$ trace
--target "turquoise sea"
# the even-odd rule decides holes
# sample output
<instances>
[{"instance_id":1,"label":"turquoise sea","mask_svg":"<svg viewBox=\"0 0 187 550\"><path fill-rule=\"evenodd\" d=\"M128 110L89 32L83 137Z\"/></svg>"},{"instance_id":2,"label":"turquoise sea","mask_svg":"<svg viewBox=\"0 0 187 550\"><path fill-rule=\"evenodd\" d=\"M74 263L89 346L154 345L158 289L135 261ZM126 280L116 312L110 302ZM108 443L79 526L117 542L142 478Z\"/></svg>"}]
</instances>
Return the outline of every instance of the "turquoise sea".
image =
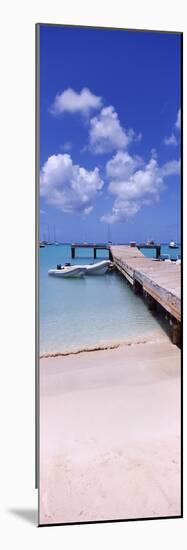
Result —
<instances>
[{"instance_id":1,"label":"turquoise sea","mask_svg":"<svg viewBox=\"0 0 187 550\"><path fill-rule=\"evenodd\" d=\"M112 343L138 337L157 330L164 325L164 321L158 317L154 317L148 309L142 298L135 295L123 277L116 272L112 272L103 276L93 276L76 279L62 279L48 276L48 269L55 267L59 263L69 262L74 263L88 263L93 261L93 251L86 251L86 259L84 249L78 251L79 255L78 260L71 260L71 250L69 245L64 244L59 246L52 245L39 249L40 302L40 353L68 352L77 349L82 349L88 346L95 346L99 344ZM162 245L161 253L175 256L181 253L180 248L172 251L166 245ZM97 251L97 259L108 257L108 252ZM149 249L141 250L145 255L154 257L154 251Z\"/></svg>"}]
</instances>

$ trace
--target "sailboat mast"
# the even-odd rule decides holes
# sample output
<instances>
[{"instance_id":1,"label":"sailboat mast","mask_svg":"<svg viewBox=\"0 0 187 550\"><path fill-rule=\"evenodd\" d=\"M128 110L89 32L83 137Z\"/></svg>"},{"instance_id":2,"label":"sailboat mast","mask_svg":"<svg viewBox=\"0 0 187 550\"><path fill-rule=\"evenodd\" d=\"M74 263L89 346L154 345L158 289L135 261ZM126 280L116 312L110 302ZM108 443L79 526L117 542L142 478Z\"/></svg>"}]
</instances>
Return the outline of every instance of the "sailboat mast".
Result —
<instances>
[{"instance_id":1,"label":"sailboat mast","mask_svg":"<svg viewBox=\"0 0 187 550\"><path fill-rule=\"evenodd\" d=\"M110 234L110 226L108 223L107 230L107 241L110 242L111 241Z\"/></svg>"},{"instance_id":2,"label":"sailboat mast","mask_svg":"<svg viewBox=\"0 0 187 550\"><path fill-rule=\"evenodd\" d=\"M50 233L49 224L48 227L48 242L50 242Z\"/></svg>"},{"instance_id":3,"label":"sailboat mast","mask_svg":"<svg viewBox=\"0 0 187 550\"><path fill-rule=\"evenodd\" d=\"M54 224L54 242L56 242L56 229Z\"/></svg>"}]
</instances>

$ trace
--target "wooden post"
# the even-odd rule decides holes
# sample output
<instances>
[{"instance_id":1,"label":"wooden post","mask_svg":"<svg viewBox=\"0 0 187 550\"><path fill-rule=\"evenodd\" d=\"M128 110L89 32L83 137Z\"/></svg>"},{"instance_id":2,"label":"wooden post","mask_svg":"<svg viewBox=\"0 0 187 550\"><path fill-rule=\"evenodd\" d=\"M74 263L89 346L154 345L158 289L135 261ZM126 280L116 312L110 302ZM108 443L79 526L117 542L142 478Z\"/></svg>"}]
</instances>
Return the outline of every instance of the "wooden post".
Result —
<instances>
[{"instance_id":1,"label":"wooden post","mask_svg":"<svg viewBox=\"0 0 187 550\"><path fill-rule=\"evenodd\" d=\"M112 261L113 261L113 258L112 253L110 247L109 250L109 260Z\"/></svg>"},{"instance_id":2,"label":"wooden post","mask_svg":"<svg viewBox=\"0 0 187 550\"><path fill-rule=\"evenodd\" d=\"M154 311L156 311L157 305L157 303L155 299L151 297L148 293L146 298L147 302L147 303L149 310Z\"/></svg>"},{"instance_id":3,"label":"wooden post","mask_svg":"<svg viewBox=\"0 0 187 550\"><path fill-rule=\"evenodd\" d=\"M98 258L97 257L97 253L96 255L97 251L96 247L94 247L94 259Z\"/></svg>"},{"instance_id":4,"label":"wooden post","mask_svg":"<svg viewBox=\"0 0 187 550\"><path fill-rule=\"evenodd\" d=\"M71 247L71 254L73 260L75 257L75 247Z\"/></svg>"},{"instance_id":5,"label":"wooden post","mask_svg":"<svg viewBox=\"0 0 187 550\"><path fill-rule=\"evenodd\" d=\"M133 289L135 294L142 294L143 288L142 290L142 285L136 280L134 278Z\"/></svg>"},{"instance_id":6,"label":"wooden post","mask_svg":"<svg viewBox=\"0 0 187 550\"><path fill-rule=\"evenodd\" d=\"M174 319L172 322L172 334L171 339L172 337L172 343L180 347L181 343L181 326L179 322L178 322Z\"/></svg>"},{"instance_id":7,"label":"wooden post","mask_svg":"<svg viewBox=\"0 0 187 550\"><path fill-rule=\"evenodd\" d=\"M156 258L158 259L160 256L161 251L161 247L159 244L156 248Z\"/></svg>"}]
</instances>

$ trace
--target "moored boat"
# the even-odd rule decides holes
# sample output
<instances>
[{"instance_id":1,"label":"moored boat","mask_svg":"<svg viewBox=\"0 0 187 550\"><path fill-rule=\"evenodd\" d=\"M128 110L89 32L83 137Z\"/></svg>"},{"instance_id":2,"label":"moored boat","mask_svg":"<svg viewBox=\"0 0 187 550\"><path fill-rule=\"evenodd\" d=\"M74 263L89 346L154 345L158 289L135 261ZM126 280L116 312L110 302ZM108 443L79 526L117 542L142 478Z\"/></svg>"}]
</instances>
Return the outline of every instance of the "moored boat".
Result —
<instances>
[{"instance_id":1,"label":"moored boat","mask_svg":"<svg viewBox=\"0 0 187 550\"><path fill-rule=\"evenodd\" d=\"M104 275L108 270L111 265L112 265L110 261L108 260L103 260L103 261L95 263L87 264L83 264L82 267L85 268L85 274L88 275ZM81 265L80 265L76 267L81 267Z\"/></svg>"},{"instance_id":2,"label":"moored boat","mask_svg":"<svg viewBox=\"0 0 187 550\"><path fill-rule=\"evenodd\" d=\"M108 260L103 260L103 261L95 263L87 264L79 264L81 265L67 263L63 265L59 264L57 265L56 269L50 269L48 272L49 275L52 275L60 277L79 277L85 275L104 275L108 270L111 265L112 267L112 262Z\"/></svg>"},{"instance_id":3,"label":"moored boat","mask_svg":"<svg viewBox=\"0 0 187 550\"><path fill-rule=\"evenodd\" d=\"M86 269L82 266L64 265L58 264L56 269L50 269L48 272L49 275L64 278L78 278L84 276L86 272Z\"/></svg>"}]
</instances>

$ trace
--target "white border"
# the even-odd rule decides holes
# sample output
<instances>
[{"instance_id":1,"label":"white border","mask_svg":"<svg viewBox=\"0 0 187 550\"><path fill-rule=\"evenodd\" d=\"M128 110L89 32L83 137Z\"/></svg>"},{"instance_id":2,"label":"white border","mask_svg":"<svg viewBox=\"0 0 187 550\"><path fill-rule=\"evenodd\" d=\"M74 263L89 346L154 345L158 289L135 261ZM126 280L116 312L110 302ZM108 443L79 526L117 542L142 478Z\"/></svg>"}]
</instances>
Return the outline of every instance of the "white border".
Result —
<instances>
[{"instance_id":1,"label":"white border","mask_svg":"<svg viewBox=\"0 0 187 550\"><path fill-rule=\"evenodd\" d=\"M185 17L185 2L178 0L175 5L168 1L158 0L154 3L144 0L127 2L116 0L111 7L108 2L95 1L91 4L85 0L63 2L55 0L51 1L36 0L31 3L19 0L13 3L7 0L4 4L1 19L1 104L2 153L1 158L1 189L3 193L1 200L1 245L3 249L3 258L1 270L1 314L1 385L2 396L0 400L2 425L1 432L1 486L0 495L3 518L1 533L5 538L4 548L12 548L17 542L20 548L39 548L44 545L46 550L61 542L65 548L102 548L125 547L150 549L184 547L184 532L186 528L186 520L172 520L129 523L42 528L36 529L33 524L8 511L12 509L32 509L37 503L34 487L34 318L34 275L35 257L34 253L35 169L35 55L34 51L35 35L34 26L36 22L66 23L117 27L184 31L184 103L187 89L185 59L187 35L184 25ZM184 137L184 151L187 150L186 131ZM185 176L184 171L184 202L186 197ZM25 271L24 276L21 269L24 265ZM187 280L185 267L184 280Z\"/></svg>"}]
</instances>

